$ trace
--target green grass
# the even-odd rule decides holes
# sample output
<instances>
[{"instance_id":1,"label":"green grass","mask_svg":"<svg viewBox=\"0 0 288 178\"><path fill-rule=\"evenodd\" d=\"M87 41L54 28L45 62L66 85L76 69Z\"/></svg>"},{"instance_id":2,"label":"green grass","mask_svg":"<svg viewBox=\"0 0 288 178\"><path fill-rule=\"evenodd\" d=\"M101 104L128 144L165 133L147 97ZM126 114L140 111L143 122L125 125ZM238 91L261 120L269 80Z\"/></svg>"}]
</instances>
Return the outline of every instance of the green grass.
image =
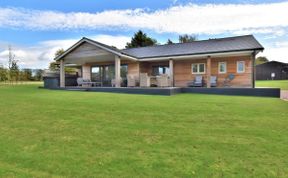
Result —
<instances>
[{"instance_id":1,"label":"green grass","mask_svg":"<svg viewBox=\"0 0 288 178\"><path fill-rule=\"evenodd\" d=\"M192 94L181 94L174 96L154 96L67 91L56 91L39 89L34 85L21 85L17 86L0 86L0 177L230 177L288 177L288 102L273 98L224 96Z\"/></svg>"},{"instance_id":2,"label":"green grass","mask_svg":"<svg viewBox=\"0 0 288 178\"><path fill-rule=\"evenodd\" d=\"M281 88L283 90L288 90L288 80L272 80L274 81L270 80L259 80L261 81L256 81L256 87L266 87Z\"/></svg>"},{"instance_id":3,"label":"green grass","mask_svg":"<svg viewBox=\"0 0 288 178\"><path fill-rule=\"evenodd\" d=\"M10 81L0 81L0 87L3 86L9 86L24 85L34 85L43 86L43 82L39 81L16 81L18 82L12 81L14 82Z\"/></svg>"}]
</instances>

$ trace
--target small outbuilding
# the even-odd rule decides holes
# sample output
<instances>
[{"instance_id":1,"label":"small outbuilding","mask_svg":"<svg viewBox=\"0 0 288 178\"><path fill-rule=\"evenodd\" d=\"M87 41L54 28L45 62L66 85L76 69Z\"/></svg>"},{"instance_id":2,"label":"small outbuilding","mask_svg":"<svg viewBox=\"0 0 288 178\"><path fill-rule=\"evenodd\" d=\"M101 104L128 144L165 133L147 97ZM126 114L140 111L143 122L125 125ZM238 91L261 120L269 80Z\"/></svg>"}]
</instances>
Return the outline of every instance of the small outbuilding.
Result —
<instances>
[{"instance_id":1,"label":"small outbuilding","mask_svg":"<svg viewBox=\"0 0 288 178\"><path fill-rule=\"evenodd\" d=\"M272 62L267 62L256 66L256 80L287 80L288 78L288 63L284 63L276 61L270 61Z\"/></svg>"}]
</instances>

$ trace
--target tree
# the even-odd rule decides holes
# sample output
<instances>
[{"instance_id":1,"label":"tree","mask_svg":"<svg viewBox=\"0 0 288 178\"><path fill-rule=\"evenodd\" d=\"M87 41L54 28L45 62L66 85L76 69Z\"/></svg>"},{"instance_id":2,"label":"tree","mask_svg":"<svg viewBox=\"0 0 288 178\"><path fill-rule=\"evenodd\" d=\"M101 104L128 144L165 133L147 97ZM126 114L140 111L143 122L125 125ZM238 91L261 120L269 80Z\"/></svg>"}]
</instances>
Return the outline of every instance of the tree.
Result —
<instances>
[{"instance_id":1,"label":"tree","mask_svg":"<svg viewBox=\"0 0 288 178\"><path fill-rule=\"evenodd\" d=\"M63 54L65 51L62 47L61 49L58 49L55 53L55 57L57 57Z\"/></svg>"},{"instance_id":2,"label":"tree","mask_svg":"<svg viewBox=\"0 0 288 178\"><path fill-rule=\"evenodd\" d=\"M186 34L182 35L179 35L179 43L185 43L192 42L197 40L197 36L190 35Z\"/></svg>"},{"instance_id":3,"label":"tree","mask_svg":"<svg viewBox=\"0 0 288 178\"><path fill-rule=\"evenodd\" d=\"M58 61L54 61L50 63L49 66L49 70L52 71L59 71L60 67L60 63ZM54 56L55 58L61 55L65 52L63 48L60 49L59 49L55 52Z\"/></svg>"},{"instance_id":4,"label":"tree","mask_svg":"<svg viewBox=\"0 0 288 178\"><path fill-rule=\"evenodd\" d=\"M12 53L12 49L10 45L9 48L8 62L9 76L9 80L12 81L17 81L19 78L19 71L18 60L15 60L15 56L13 52Z\"/></svg>"},{"instance_id":5,"label":"tree","mask_svg":"<svg viewBox=\"0 0 288 178\"><path fill-rule=\"evenodd\" d=\"M19 79L19 67L16 60L13 60L11 63L11 65L9 70L10 76L10 80L14 81L18 81Z\"/></svg>"},{"instance_id":6,"label":"tree","mask_svg":"<svg viewBox=\"0 0 288 178\"><path fill-rule=\"evenodd\" d=\"M4 81L8 80L8 71L5 67L4 69L4 66L0 65L0 81Z\"/></svg>"},{"instance_id":7,"label":"tree","mask_svg":"<svg viewBox=\"0 0 288 178\"><path fill-rule=\"evenodd\" d=\"M41 81L43 78L43 70L41 69L35 69L34 72L35 72L34 79L36 81Z\"/></svg>"},{"instance_id":8,"label":"tree","mask_svg":"<svg viewBox=\"0 0 288 178\"><path fill-rule=\"evenodd\" d=\"M266 58L268 57L262 56L260 56L256 58L255 63L257 65L262 64L270 61Z\"/></svg>"},{"instance_id":9,"label":"tree","mask_svg":"<svg viewBox=\"0 0 288 178\"><path fill-rule=\"evenodd\" d=\"M32 74L32 70L30 69L22 69L22 71L20 71L21 80L24 81L29 81L33 80Z\"/></svg>"},{"instance_id":10,"label":"tree","mask_svg":"<svg viewBox=\"0 0 288 178\"><path fill-rule=\"evenodd\" d=\"M166 43L167 44L174 44L169 38Z\"/></svg>"},{"instance_id":11,"label":"tree","mask_svg":"<svg viewBox=\"0 0 288 178\"><path fill-rule=\"evenodd\" d=\"M11 67L13 62L15 59L15 55L13 54L11 46L9 46L8 49L9 53L8 58L8 69L10 70Z\"/></svg>"},{"instance_id":12,"label":"tree","mask_svg":"<svg viewBox=\"0 0 288 178\"><path fill-rule=\"evenodd\" d=\"M59 62L50 62L49 66L49 70L52 71L59 71L60 70L60 66Z\"/></svg>"},{"instance_id":13,"label":"tree","mask_svg":"<svg viewBox=\"0 0 288 178\"><path fill-rule=\"evenodd\" d=\"M150 37L148 37L146 33L143 33L140 29L139 31L135 33L133 37L131 38L131 42L129 42L126 44L126 48L143 47L148 46L152 46L156 44L157 44L157 40L154 39Z\"/></svg>"}]
</instances>

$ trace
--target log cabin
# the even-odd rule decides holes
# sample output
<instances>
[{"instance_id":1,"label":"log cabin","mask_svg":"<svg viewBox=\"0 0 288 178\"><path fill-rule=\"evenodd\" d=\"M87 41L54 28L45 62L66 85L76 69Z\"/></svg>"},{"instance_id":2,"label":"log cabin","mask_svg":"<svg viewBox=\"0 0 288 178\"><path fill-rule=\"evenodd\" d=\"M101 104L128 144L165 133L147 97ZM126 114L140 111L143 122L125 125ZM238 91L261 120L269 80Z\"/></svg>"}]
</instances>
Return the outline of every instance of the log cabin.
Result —
<instances>
[{"instance_id":1,"label":"log cabin","mask_svg":"<svg viewBox=\"0 0 288 178\"><path fill-rule=\"evenodd\" d=\"M141 74L145 74L150 81L144 83L149 87L153 87L161 86L157 81L157 77L163 75L167 76L168 80L167 87L183 87L192 86L198 76L201 80L200 87L224 87L255 88L255 56L260 52L264 50L263 46L257 41L253 35L246 35L240 36L212 39L182 43L159 45L126 49L119 49L84 37L79 41L68 49L61 55L55 58L60 64L60 87L65 87L65 67L70 66L77 68L79 77L85 81L89 81L93 84L101 84L90 86L121 87L131 87L127 83L132 83L126 80L134 80L134 87L141 86ZM212 84L212 76L214 84Z\"/></svg>"}]
</instances>

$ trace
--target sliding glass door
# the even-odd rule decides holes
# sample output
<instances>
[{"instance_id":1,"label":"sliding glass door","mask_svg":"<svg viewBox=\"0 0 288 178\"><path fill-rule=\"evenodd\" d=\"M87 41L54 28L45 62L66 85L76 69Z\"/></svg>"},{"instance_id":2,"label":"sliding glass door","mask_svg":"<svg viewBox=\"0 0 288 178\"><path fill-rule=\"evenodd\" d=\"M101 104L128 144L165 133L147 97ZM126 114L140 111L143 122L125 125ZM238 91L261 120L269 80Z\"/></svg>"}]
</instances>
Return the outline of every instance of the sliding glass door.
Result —
<instances>
[{"instance_id":1,"label":"sliding glass door","mask_svg":"<svg viewBox=\"0 0 288 178\"><path fill-rule=\"evenodd\" d=\"M91 80L97 82L102 82L103 86L111 86L111 80L115 78L115 66L113 65L103 65L99 66L93 66L91 69ZM121 65L121 77L124 81L126 79L127 73L127 65Z\"/></svg>"}]
</instances>

